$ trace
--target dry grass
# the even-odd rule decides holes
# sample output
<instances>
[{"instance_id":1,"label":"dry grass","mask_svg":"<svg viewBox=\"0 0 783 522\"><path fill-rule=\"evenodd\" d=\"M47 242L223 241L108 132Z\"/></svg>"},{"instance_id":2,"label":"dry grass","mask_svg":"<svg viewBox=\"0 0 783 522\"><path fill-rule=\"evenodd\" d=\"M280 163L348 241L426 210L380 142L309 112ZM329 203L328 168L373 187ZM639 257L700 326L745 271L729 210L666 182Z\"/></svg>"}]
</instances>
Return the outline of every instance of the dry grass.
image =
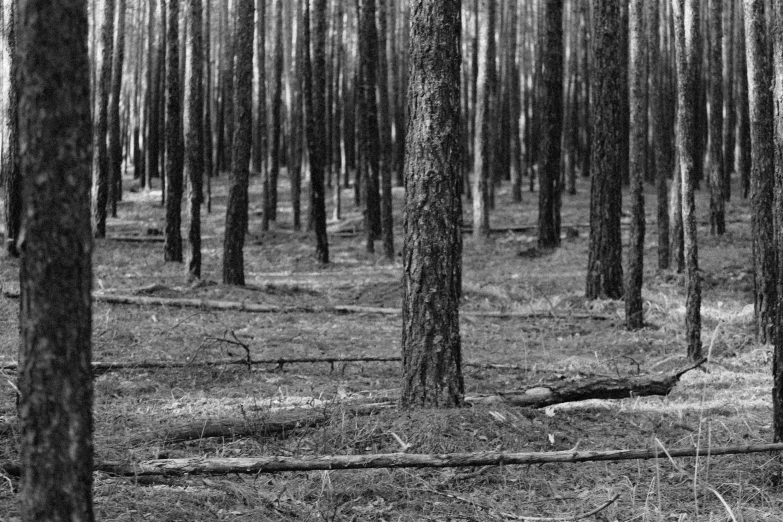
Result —
<instances>
[{"instance_id":1,"label":"dry grass","mask_svg":"<svg viewBox=\"0 0 783 522\"><path fill-rule=\"evenodd\" d=\"M705 370L688 373L669 397L573 403L536 411L494 405L451 411L400 412L396 408L358 417L344 406L346 399L394 397L399 385L399 366L391 363L307 364L246 368L236 366L117 371L96 376L96 459L135 461L158 457L353 454L408 450L416 453L489 450L532 451L621 448L752 443L771 440L771 348L753 343L748 202L733 200L728 206L729 233L724 238L710 238L705 227L699 229L705 283L703 316L705 344L712 342L712 361ZM781 520L783 504L777 484L778 460L767 454L689 459L463 469L337 471L246 476L122 479L96 474L95 513L100 520L510 520L520 516L561 517L587 512L619 494L619 499L592 519L609 521L730 520L744 521ZM584 228L555 252L535 252L533 236L521 234L495 236L488 245L465 240L464 310L552 311L552 317L523 320L462 317L464 359L525 366L527 371L464 369L467 393L486 393L588 374L628 375L641 371L666 371L684 363L682 276L655 271L655 232L649 233L645 290L647 328L633 333L623 329L623 303L607 301L587 302L581 297L585 277L587 233ZM245 253L248 288L230 288L216 283L188 287L183 265L162 263L161 244L102 241L95 246L95 288L124 294L157 283L155 294L280 304L356 304L395 307L400 303L400 264L390 266L363 251L363 237L331 237L332 266L319 267L312 258L313 241L307 234L292 231L286 190L276 230L263 234L253 214ZM209 360L246 355L233 336L248 345L253 357L386 356L399 354L400 317L327 314L255 314L96 304L94 312L94 360L109 362ZM331 411L329 422L282 436L200 440L166 445L152 436L160 430L207 419L230 419L258 424L285 408ZM159 193L134 192L120 206L120 218L108 222L109 235L145 234L148 228L163 229ZM218 179L213 214L205 217L204 280L219 282L225 190ZM13 377L0 375L0 460L15 460L18 434L15 424ZM535 194L525 194L526 202L512 205L502 190L492 226L536 223ZM0 298L0 363L13 361L17 351L16 301ZM576 197L565 196L563 224L587 223L587 184ZM13 520L17 513L13 479L0 477L0 520ZM17 264L2 258L0 280L7 288L15 286ZM567 312L588 310L608 314L609 320L572 319ZM358 215L347 189L342 198L350 216ZM258 206L257 178L253 180L252 211ZM402 193L394 191L399 216Z\"/></svg>"}]
</instances>

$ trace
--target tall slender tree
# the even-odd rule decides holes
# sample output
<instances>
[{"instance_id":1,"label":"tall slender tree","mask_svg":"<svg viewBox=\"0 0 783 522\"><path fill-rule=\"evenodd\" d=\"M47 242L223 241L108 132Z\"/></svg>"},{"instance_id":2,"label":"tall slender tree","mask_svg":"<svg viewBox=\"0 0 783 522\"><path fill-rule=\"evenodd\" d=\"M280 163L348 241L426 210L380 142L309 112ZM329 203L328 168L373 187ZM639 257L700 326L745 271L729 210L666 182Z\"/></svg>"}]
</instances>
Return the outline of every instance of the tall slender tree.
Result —
<instances>
[{"instance_id":1,"label":"tall slender tree","mask_svg":"<svg viewBox=\"0 0 783 522\"><path fill-rule=\"evenodd\" d=\"M7 39L9 80L7 84L8 91L7 100L7 113L5 121L8 144L0 167L2 171L0 176L3 180L5 200L5 248L8 255L12 257L19 257L18 243L22 217L22 181L19 166L19 134L18 92L17 76L15 72L18 62L18 56L16 48L16 34L17 0L10 0L8 7L8 14L4 31Z\"/></svg>"},{"instance_id":2,"label":"tall slender tree","mask_svg":"<svg viewBox=\"0 0 783 522\"><path fill-rule=\"evenodd\" d=\"M546 0L544 6L543 53L545 53L541 89L541 119L542 130L539 153L539 214L538 218L539 248L553 248L560 245L560 214L562 187L560 167L561 163L561 138L563 127L563 59L564 55L563 34L563 0Z\"/></svg>"},{"instance_id":3,"label":"tall slender tree","mask_svg":"<svg viewBox=\"0 0 783 522\"><path fill-rule=\"evenodd\" d=\"M183 187L182 140L180 122L182 109L181 105L179 59L179 8L180 0L168 0L167 6L166 57L166 90L165 125L165 198L164 257L165 261L182 262L181 207Z\"/></svg>"},{"instance_id":4,"label":"tall slender tree","mask_svg":"<svg viewBox=\"0 0 783 522\"><path fill-rule=\"evenodd\" d=\"M665 102L663 90L663 75L661 69L662 60L661 43L660 0L647 1L648 11L648 32L649 38L647 47L649 78L649 103L650 125L652 133L652 141L655 145L650 152L654 160L655 170L657 221L658 255L658 268L662 270L668 269L670 265L668 200L668 179L670 175L672 161L667 157L665 143L671 138L668 134Z\"/></svg>"},{"instance_id":5,"label":"tall slender tree","mask_svg":"<svg viewBox=\"0 0 783 522\"><path fill-rule=\"evenodd\" d=\"M20 269L20 356L18 373L21 477L19 495L22 521L92 521L93 423L92 413L91 324L92 247L90 217L90 150L91 132L87 5L85 0L18 0L18 66L15 71L19 88L20 133L21 161L25 212Z\"/></svg>"},{"instance_id":6,"label":"tall slender tree","mask_svg":"<svg viewBox=\"0 0 783 522\"><path fill-rule=\"evenodd\" d=\"M117 201L121 199L121 183L122 149L120 111L120 100L122 85L122 76L124 59L125 37L126 0L116 0L116 5L113 52L110 86L110 93L107 118L108 136L107 150L108 154L108 192L107 196L111 217L117 217Z\"/></svg>"},{"instance_id":7,"label":"tall slender tree","mask_svg":"<svg viewBox=\"0 0 783 522\"><path fill-rule=\"evenodd\" d=\"M458 1L413 0L411 4L410 77L408 92L410 119L406 144L404 241L402 361L403 367L401 402L403 407L453 407L463 404L464 388L459 321L459 304L461 269L460 195L458 191L461 159L459 75L461 63L460 50L460 7Z\"/></svg>"},{"instance_id":8,"label":"tall slender tree","mask_svg":"<svg viewBox=\"0 0 783 522\"><path fill-rule=\"evenodd\" d=\"M388 261L394 261L394 237L392 207L392 145L389 108L388 68L386 44L387 44L387 0L378 0L378 38L377 42L378 54L378 76L377 85L379 138L381 193L381 217L383 248L384 257ZM338 188L334 189L339 191L339 182Z\"/></svg>"},{"instance_id":9,"label":"tall slender tree","mask_svg":"<svg viewBox=\"0 0 783 522\"><path fill-rule=\"evenodd\" d=\"M710 233L721 235L725 233L725 177L723 163L723 66L722 54L723 50L722 11L723 0L709 0L708 11L709 40L708 71L707 77L709 108L708 164L710 197Z\"/></svg>"},{"instance_id":10,"label":"tall slender tree","mask_svg":"<svg viewBox=\"0 0 783 522\"><path fill-rule=\"evenodd\" d=\"M642 293L645 225L644 196L644 181L646 177L648 113L647 100L647 51L645 27L645 11L644 0L633 0L629 9L630 41L629 71L630 81L630 135L629 169L631 180L631 220L630 243L628 255L628 269L625 288L626 328L637 329L644 325Z\"/></svg>"},{"instance_id":11,"label":"tall slender tree","mask_svg":"<svg viewBox=\"0 0 783 522\"><path fill-rule=\"evenodd\" d=\"M284 4L282 0L276 0L275 21L275 41L273 67L271 113L271 137L270 166L267 178L265 178L265 207L263 219L263 228L267 230L269 221L276 221L277 205L277 187L283 152L282 142L283 124L283 93L284 49L283 43L284 37L284 15L283 8Z\"/></svg>"},{"instance_id":12,"label":"tall slender tree","mask_svg":"<svg viewBox=\"0 0 783 522\"><path fill-rule=\"evenodd\" d=\"M772 31L774 66L774 77L779 80L774 82L774 224L775 228L774 233L775 247L778 253L783 247L783 83L779 79L783 77L783 30L783 4L775 1L770 14L777 25L777 30ZM773 409L773 437L775 442L783 441L783 304L781 300L783 293L783 256L777 255L776 288L776 309L773 366L773 391L772 395Z\"/></svg>"},{"instance_id":13,"label":"tall slender tree","mask_svg":"<svg viewBox=\"0 0 783 522\"><path fill-rule=\"evenodd\" d=\"M702 354L701 331L701 284L698 266L694 189L697 148L696 135L697 131L696 118L697 92L696 85L698 81L696 62L701 59L699 52L700 29L699 8L699 0L672 0L673 7L676 60L678 107L676 129L676 134L681 184L684 256L686 272L686 332L687 352L690 360L698 360Z\"/></svg>"},{"instance_id":14,"label":"tall slender tree","mask_svg":"<svg viewBox=\"0 0 783 522\"><path fill-rule=\"evenodd\" d=\"M202 29L202 0L188 0L188 27L187 44L189 61L188 66L185 119L185 160L184 169L189 185L189 216L190 220L188 236L190 247L190 254L188 264L188 274L190 280L201 278L201 218L200 213L203 197L204 156L203 152L204 136L204 123L203 119L204 109Z\"/></svg>"},{"instance_id":15,"label":"tall slender tree","mask_svg":"<svg viewBox=\"0 0 783 522\"><path fill-rule=\"evenodd\" d=\"M736 122L735 84L736 80L734 55L735 51L735 38L736 2L732 0L724 0L722 25L723 33L722 60L722 84L724 105L723 110L724 115L722 132L723 178L724 199L728 201L731 196L731 175L734 171L735 154Z\"/></svg>"},{"instance_id":16,"label":"tall slender tree","mask_svg":"<svg viewBox=\"0 0 783 522\"><path fill-rule=\"evenodd\" d=\"M107 144L108 118L108 106L110 90L115 0L103 0L103 19L100 29L100 52L101 58L98 65L96 107L94 113L94 121L92 146L93 150L92 171L92 198L93 232L96 238L103 238L106 234L106 221L108 194L109 162Z\"/></svg>"},{"instance_id":17,"label":"tall slender tree","mask_svg":"<svg viewBox=\"0 0 783 522\"><path fill-rule=\"evenodd\" d=\"M237 0L236 18L237 17L235 46L236 52L234 89L235 95L233 114L235 118L232 157L232 165L226 214L223 262L223 283L233 285L245 285L243 254L244 241L248 223L248 192L250 159L252 142L252 104L254 0Z\"/></svg>"},{"instance_id":18,"label":"tall slender tree","mask_svg":"<svg viewBox=\"0 0 783 522\"><path fill-rule=\"evenodd\" d=\"M488 237L490 228L489 217L490 170L491 146L488 136L490 125L491 111L490 96L492 88L494 65L494 26L496 7L496 0L481 0L483 14L477 9L476 16L478 17L479 31L477 35L478 70L476 80L475 111L474 110L475 127L473 145L473 233L476 238Z\"/></svg>"},{"instance_id":19,"label":"tall slender tree","mask_svg":"<svg viewBox=\"0 0 783 522\"><path fill-rule=\"evenodd\" d=\"M622 74L619 32L628 29L621 26L619 3L612 0L598 0L594 3L592 39L593 71L591 76L593 97L592 114L591 174L590 229L586 292L588 299L603 298L619 299L623 294L623 277L621 251L622 245L620 228L622 169L620 165L625 159L619 134L623 128L621 110L621 93L625 83Z\"/></svg>"},{"instance_id":20,"label":"tall slender tree","mask_svg":"<svg viewBox=\"0 0 783 522\"><path fill-rule=\"evenodd\" d=\"M774 182L773 169L774 154L773 143L774 125L773 121L772 74L768 44L767 24L764 0L744 0L744 5L750 121L751 145L751 185L752 211L751 215L755 276L755 309L758 341L764 343L773 341L776 301L776 254L774 246L773 207Z\"/></svg>"}]
</instances>

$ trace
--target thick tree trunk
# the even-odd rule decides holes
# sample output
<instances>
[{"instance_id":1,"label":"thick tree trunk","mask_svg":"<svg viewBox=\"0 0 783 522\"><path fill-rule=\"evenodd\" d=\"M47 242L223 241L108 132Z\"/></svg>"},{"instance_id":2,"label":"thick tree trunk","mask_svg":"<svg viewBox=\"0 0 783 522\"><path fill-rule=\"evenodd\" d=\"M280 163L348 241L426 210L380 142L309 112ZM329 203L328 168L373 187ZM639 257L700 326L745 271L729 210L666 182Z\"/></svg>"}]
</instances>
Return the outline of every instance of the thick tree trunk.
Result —
<instances>
[{"instance_id":1,"label":"thick tree trunk","mask_svg":"<svg viewBox=\"0 0 783 522\"><path fill-rule=\"evenodd\" d=\"M774 245L773 207L774 185L773 165L774 159L773 126L772 71L767 44L767 30L764 0L745 0L745 23L749 96L750 124L752 149L751 188L752 206L751 223L752 227L755 276L755 309L758 341L762 343L772 342L774 338L774 323L776 315L776 254Z\"/></svg>"},{"instance_id":2,"label":"thick tree trunk","mask_svg":"<svg viewBox=\"0 0 783 522\"><path fill-rule=\"evenodd\" d=\"M19 93L20 129L21 171L24 182L25 234L20 267L21 308L20 313L20 361L18 373L21 478L19 495L22 521L93 521L92 490L93 454L92 436L91 321L92 247L90 217L90 69L87 44L88 24L86 1L18 0L18 66L16 71Z\"/></svg>"},{"instance_id":3,"label":"thick tree trunk","mask_svg":"<svg viewBox=\"0 0 783 522\"><path fill-rule=\"evenodd\" d=\"M591 174L590 233L586 289L586 295L588 299L603 298L617 299L623 296L622 246L620 230L622 169L621 164L624 160L620 134L623 127L620 111L622 101L620 93L625 88L622 76L620 42L617 36L622 30L619 4L611 0L599 0L594 4L592 40L594 70L592 76L592 88L593 96L592 117Z\"/></svg>"},{"instance_id":4,"label":"thick tree trunk","mask_svg":"<svg viewBox=\"0 0 783 522\"><path fill-rule=\"evenodd\" d=\"M180 122L182 108L180 92L179 55L179 0L168 0L167 9L166 56L166 100L165 123L165 200L164 257L165 261L182 262L181 211L181 204L183 189L182 140Z\"/></svg>"},{"instance_id":5,"label":"thick tree trunk","mask_svg":"<svg viewBox=\"0 0 783 522\"><path fill-rule=\"evenodd\" d=\"M489 216L490 205L489 198L490 189L491 151L491 144L488 138L491 115L491 104L490 99L494 73L494 35L496 0L481 0L484 13L477 12L479 30L478 37L478 69L476 83L475 114L475 127L473 145L473 233L475 237L480 239L488 236L490 227Z\"/></svg>"},{"instance_id":6,"label":"thick tree trunk","mask_svg":"<svg viewBox=\"0 0 783 522\"><path fill-rule=\"evenodd\" d=\"M642 293L645 225L644 196L644 182L646 177L647 157L647 131L648 127L647 96L647 48L645 34L645 13L643 0L633 0L629 11L630 39L629 73L630 77L630 135L629 168L631 179L631 218L630 245L628 255L628 270L625 287L626 326L630 330L640 328L644 325Z\"/></svg>"},{"instance_id":7,"label":"thick tree trunk","mask_svg":"<svg viewBox=\"0 0 783 522\"><path fill-rule=\"evenodd\" d=\"M324 177L325 119L325 90L326 86L325 69L326 13L326 0L309 0L305 10L304 27L305 67L305 99L307 119L307 138L310 162L310 211L316 238L316 259L321 263L325 264L329 262L328 239L326 233L326 219ZM312 41L312 48L310 44L310 11L309 2L312 2Z\"/></svg>"},{"instance_id":8,"label":"thick tree trunk","mask_svg":"<svg viewBox=\"0 0 783 522\"><path fill-rule=\"evenodd\" d=\"M402 346L403 370L401 407L449 407L462 405L464 398L461 345L459 329L459 305L461 270L460 196L458 192L460 159L459 78L461 62L459 43L460 33L460 3L432 0L414 0L411 6L410 82L408 92L410 119L407 138L405 176L406 200L404 224L403 319Z\"/></svg>"},{"instance_id":9,"label":"thick tree trunk","mask_svg":"<svg viewBox=\"0 0 783 522\"><path fill-rule=\"evenodd\" d=\"M253 36L254 0L238 0L236 18L236 34L235 46L236 54L234 87L235 95L233 114L235 119L233 126L234 130L230 180L226 216L223 267L223 284L245 285L243 257L243 250L248 221L248 191L250 158L252 142L252 120Z\"/></svg>"},{"instance_id":10,"label":"thick tree trunk","mask_svg":"<svg viewBox=\"0 0 783 522\"><path fill-rule=\"evenodd\" d=\"M190 220L188 236L190 247L188 266L188 278L192 280L201 279L201 206L203 199L202 193L204 170L204 123L203 119L204 111L202 22L202 0L188 0L188 12L189 26L187 39L189 64L187 81L185 125L185 163L184 168L189 184L189 216Z\"/></svg>"},{"instance_id":11,"label":"thick tree trunk","mask_svg":"<svg viewBox=\"0 0 783 522\"><path fill-rule=\"evenodd\" d=\"M10 257L19 257L19 247L18 243L22 217L22 181L19 163L19 123L18 100L19 94L16 70L18 63L16 28L17 10L17 0L11 0L8 9L9 15L4 29L7 39L9 63L8 68L10 75L8 83L7 112L6 124L8 144L1 164L5 201L5 250Z\"/></svg>"},{"instance_id":12,"label":"thick tree trunk","mask_svg":"<svg viewBox=\"0 0 783 522\"><path fill-rule=\"evenodd\" d=\"M696 121L697 90L695 86L698 82L696 62L702 58L698 54L700 34L698 0L673 0L675 27L675 38L678 96L677 127L676 131L682 190L683 241L686 270L686 339L688 356L694 361L702 357L700 310L701 306L701 288L698 264L694 191L695 179L696 133L698 132Z\"/></svg>"},{"instance_id":13,"label":"thick tree trunk","mask_svg":"<svg viewBox=\"0 0 783 522\"><path fill-rule=\"evenodd\" d=\"M726 191L723 158L723 64L722 60L723 38L722 24L723 20L722 11L722 0L709 0L708 12L709 40L708 72L707 76L709 108L708 170L710 194L710 233L720 235L725 234L725 195Z\"/></svg>"},{"instance_id":14,"label":"thick tree trunk","mask_svg":"<svg viewBox=\"0 0 783 522\"><path fill-rule=\"evenodd\" d=\"M96 238L103 238L106 234L106 215L108 196L109 162L107 145L108 115L108 107L110 90L113 34L115 4L114 0L103 0L103 20L100 31L100 39L101 59L98 67L97 82L97 95L94 116L92 147L92 195L93 233Z\"/></svg>"},{"instance_id":15,"label":"thick tree trunk","mask_svg":"<svg viewBox=\"0 0 783 522\"><path fill-rule=\"evenodd\" d=\"M780 30L783 25L783 4L775 2L770 15L777 23L777 30L772 31L774 66L774 77L778 79L774 84L774 222L775 228L774 233L775 247L778 253L783 247L783 84L780 80L783 76L783 31ZM773 437L775 442L783 441L783 304L780 299L783 294L783 256L778 255L777 260L776 287L777 296L776 309L773 364L773 390L772 394L773 410Z\"/></svg>"},{"instance_id":16,"label":"thick tree trunk","mask_svg":"<svg viewBox=\"0 0 783 522\"><path fill-rule=\"evenodd\" d=\"M120 110L120 99L122 83L122 74L124 58L125 36L125 22L126 0L117 0L115 20L113 54L110 87L110 94L108 110L108 181L108 202L111 217L117 217L117 203L121 198L122 152Z\"/></svg>"},{"instance_id":17,"label":"thick tree trunk","mask_svg":"<svg viewBox=\"0 0 783 522\"><path fill-rule=\"evenodd\" d=\"M542 40L544 57L546 65L543 72L540 105L542 125L539 154L539 214L538 218L539 232L538 244L540 248L551 248L560 246L560 214L562 187L560 167L561 159L561 139L563 119L563 63L564 59L563 32L563 0L547 0L545 4L544 23L544 34Z\"/></svg>"}]
</instances>

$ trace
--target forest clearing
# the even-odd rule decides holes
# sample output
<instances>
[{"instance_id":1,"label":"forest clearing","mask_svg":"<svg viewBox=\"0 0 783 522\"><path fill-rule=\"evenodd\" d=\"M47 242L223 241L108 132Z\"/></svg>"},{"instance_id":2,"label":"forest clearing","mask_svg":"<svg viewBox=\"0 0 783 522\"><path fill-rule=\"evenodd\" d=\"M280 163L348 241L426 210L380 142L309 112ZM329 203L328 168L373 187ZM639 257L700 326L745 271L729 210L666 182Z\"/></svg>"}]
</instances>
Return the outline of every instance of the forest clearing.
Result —
<instances>
[{"instance_id":1,"label":"forest clearing","mask_svg":"<svg viewBox=\"0 0 783 522\"><path fill-rule=\"evenodd\" d=\"M303 457L404 452L416 454L661 448L659 459L432 469L389 469L210 475L118 477L95 473L95 513L99 520L523 520L527 517L568 517L589 512L618 497L594 518L598 520L732 520L718 493L738 521L779 520L783 508L776 480L780 466L774 453L667 459L662 449L758 444L771 441L771 347L753 342L752 274L748 200L734 199L727 205L728 230L724 237L710 236L704 224L699 229L704 286L703 339L711 358L702 368L686 373L668 396L577 402L541 409L515 407L499 402L458 409L398 411L400 362L335 362L202 365L211 362L304 358L399 357L400 315L320 312L259 313L95 302L93 361L125 365L116 371L95 371L95 461L130 464L155 459L280 456ZM488 244L465 238L462 311L536 312L527 318L461 317L466 396L477 396L599 376L625 377L672 370L687 365L683 335L684 294L681 274L646 269L644 294L647 328L627 332L621 301L584 299L588 186L580 183L576 196L564 196L563 224L577 230L556 251L538 251L534 235L523 233L492 234ZM292 231L288 201L282 201L278 228L262 233L254 209L259 196L257 179L251 179L251 217L246 253L247 287L219 285L225 175L215 179L214 211L204 216L204 276L199 284L187 286L181 264L163 262L161 242L143 241L164 222L159 191L133 191L119 204L118 217L107 221L107 238L95 243L95 295L127 295L218 300L277 305L323 307L342 305L400 309L400 265L364 251L362 234L330 234L334 262L322 268L313 258L305 234ZM5 369L0 407L0 462L18 461L13 370ZM503 188L493 218L493 229L535 223L536 210L531 192L517 205ZM2 521L17 519L16 478L5 474L0 500ZM211 427L224 423L223 436L171 442L166 437L192 426ZM16 332L17 298L1 298L2 332ZM5 296L16 293L16 261L2 259L0 276ZM19 340L14 334L1 337L0 366L15 363ZM281 432L266 431L287 419L308 419ZM184 367L147 368L144 363L187 363ZM646 256L655 257L655 238L648 237ZM401 211L401 191L395 190L395 216ZM360 212L347 205L344 223Z\"/></svg>"}]
</instances>

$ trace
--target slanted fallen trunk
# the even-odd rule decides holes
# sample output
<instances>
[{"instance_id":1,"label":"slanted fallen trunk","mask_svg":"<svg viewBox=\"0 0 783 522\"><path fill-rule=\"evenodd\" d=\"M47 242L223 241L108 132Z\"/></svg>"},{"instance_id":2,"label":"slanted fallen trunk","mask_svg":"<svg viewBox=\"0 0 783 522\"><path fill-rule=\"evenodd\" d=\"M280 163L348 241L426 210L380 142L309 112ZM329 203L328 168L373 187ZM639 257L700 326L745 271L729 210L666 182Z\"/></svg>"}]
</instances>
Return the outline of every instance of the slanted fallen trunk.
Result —
<instances>
[{"instance_id":1,"label":"slanted fallen trunk","mask_svg":"<svg viewBox=\"0 0 783 522\"><path fill-rule=\"evenodd\" d=\"M474 402L481 403L504 402L515 406L539 408L561 403L587 400L592 399L621 399L637 396L668 395L677 383L683 374L705 363L706 358L670 374L629 376L630 377L594 377L572 381L560 382L519 391L507 392L501 392L496 395L478 398Z\"/></svg>"}]
</instances>

